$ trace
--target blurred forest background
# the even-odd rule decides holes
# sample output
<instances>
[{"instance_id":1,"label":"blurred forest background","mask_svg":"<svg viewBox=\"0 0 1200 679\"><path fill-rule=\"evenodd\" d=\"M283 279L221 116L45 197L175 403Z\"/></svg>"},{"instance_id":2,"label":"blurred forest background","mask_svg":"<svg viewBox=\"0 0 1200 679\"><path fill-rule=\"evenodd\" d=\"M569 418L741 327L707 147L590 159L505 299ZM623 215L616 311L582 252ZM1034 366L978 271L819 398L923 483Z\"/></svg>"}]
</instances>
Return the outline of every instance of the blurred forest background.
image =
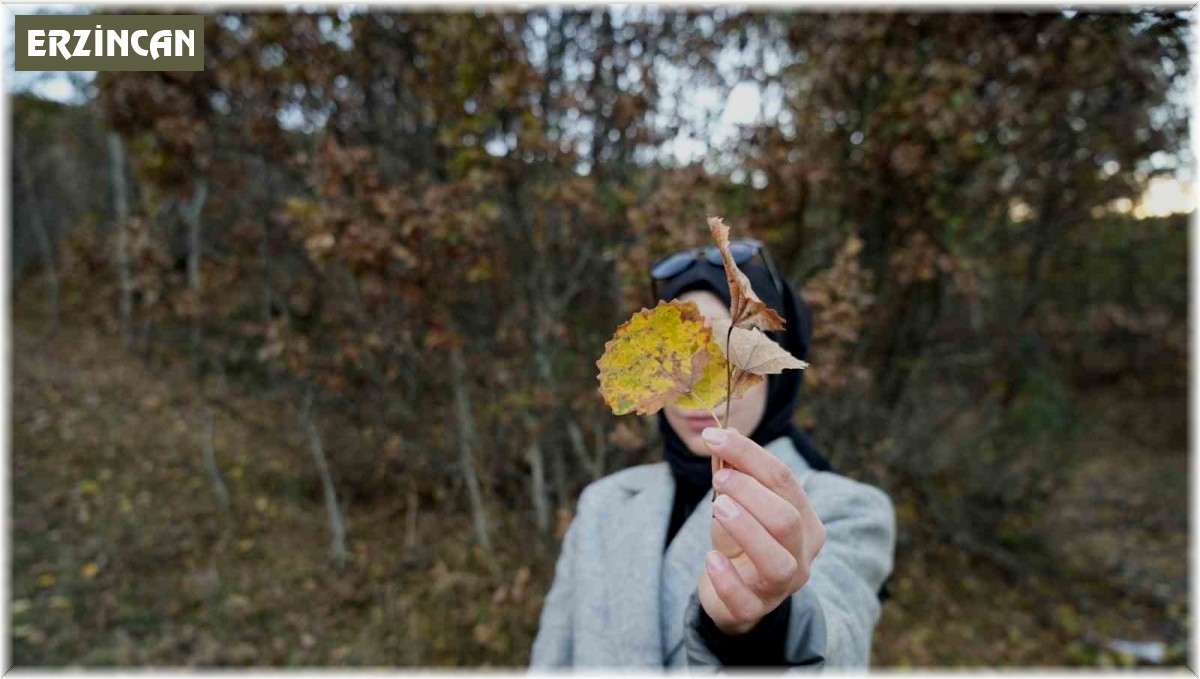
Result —
<instances>
[{"instance_id":1,"label":"blurred forest background","mask_svg":"<svg viewBox=\"0 0 1200 679\"><path fill-rule=\"evenodd\" d=\"M875 666L1184 663L1190 618L1187 606L1187 391L1188 225L1194 162L1188 152L1190 15L1141 11L918 14L551 7L519 12L228 11L206 20L205 72L21 75L9 72L12 121L12 650L17 665L524 665L562 536L581 488L599 476L660 457L653 420L612 417L596 393L595 362L617 324L650 300L647 269L659 255L708 241L705 213L722 214L737 234L762 238L815 311L816 335L798 419L843 474L884 487L896 501L900 524L896 569L872 654Z\"/></svg>"}]
</instances>

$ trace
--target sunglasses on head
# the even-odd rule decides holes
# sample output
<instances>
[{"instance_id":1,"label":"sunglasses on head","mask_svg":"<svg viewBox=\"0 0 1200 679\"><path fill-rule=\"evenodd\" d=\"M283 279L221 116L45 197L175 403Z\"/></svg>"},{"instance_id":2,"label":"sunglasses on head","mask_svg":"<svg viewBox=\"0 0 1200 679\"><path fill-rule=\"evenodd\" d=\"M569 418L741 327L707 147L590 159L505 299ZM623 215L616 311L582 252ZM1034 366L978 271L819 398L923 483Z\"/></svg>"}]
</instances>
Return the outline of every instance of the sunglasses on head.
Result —
<instances>
[{"instance_id":1,"label":"sunglasses on head","mask_svg":"<svg viewBox=\"0 0 1200 679\"><path fill-rule=\"evenodd\" d=\"M659 284L663 281L669 280L683 273L702 260L713 266L724 267L724 262L720 250L714 244L676 252L661 259L650 268L652 296L657 300ZM760 256L775 288L781 297L783 296L783 285L763 243L755 239L740 239L729 242L729 251L735 263L740 266L749 261L756 255Z\"/></svg>"}]
</instances>

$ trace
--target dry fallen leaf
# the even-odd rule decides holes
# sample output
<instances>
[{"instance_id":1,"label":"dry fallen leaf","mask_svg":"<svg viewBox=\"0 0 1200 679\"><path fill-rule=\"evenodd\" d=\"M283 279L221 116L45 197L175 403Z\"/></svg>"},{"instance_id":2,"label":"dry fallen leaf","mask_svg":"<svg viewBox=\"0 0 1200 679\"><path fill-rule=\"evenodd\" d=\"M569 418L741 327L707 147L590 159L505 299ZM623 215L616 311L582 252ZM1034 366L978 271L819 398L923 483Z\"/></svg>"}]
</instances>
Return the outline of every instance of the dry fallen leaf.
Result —
<instances>
[{"instance_id":1,"label":"dry fallen leaf","mask_svg":"<svg viewBox=\"0 0 1200 679\"><path fill-rule=\"evenodd\" d=\"M714 337L722 352L737 369L758 376L781 373L785 369L804 369L808 367L808 363L797 358L756 328L749 329L733 327L731 332L731 320L718 320L713 323Z\"/></svg>"},{"instance_id":2,"label":"dry fallen leaf","mask_svg":"<svg viewBox=\"0 0 1200 679\"><path fill-rule=\"evenodd\" d=\"M785 321L777 312L769 308L755 293L748 278L738 268L729 249L729 228L720 217L709 216L708 221L712 235L722 255L731 296L731 309L732 323L735 327L742 328L754 327L766 331L776 331L785 329Z\"/></svg>"},{"instance_id":3,"label":"dry fallen leaf","mask_svg":"<svg viewBox=\"0 0 1200 679\"><path fill-rule=\"evenodd\" d=\"M608 406L618 415L634 412L651 415L666 405L692 392L698 384L702 387L707 383L702 381L707 366L714 358L709 348L716 349L711 330L694 302L660 301L653 310L643 309L619 327L613 338L606 343L604 355L598 360L600 392Z\"/></svg>"}]
</instances>

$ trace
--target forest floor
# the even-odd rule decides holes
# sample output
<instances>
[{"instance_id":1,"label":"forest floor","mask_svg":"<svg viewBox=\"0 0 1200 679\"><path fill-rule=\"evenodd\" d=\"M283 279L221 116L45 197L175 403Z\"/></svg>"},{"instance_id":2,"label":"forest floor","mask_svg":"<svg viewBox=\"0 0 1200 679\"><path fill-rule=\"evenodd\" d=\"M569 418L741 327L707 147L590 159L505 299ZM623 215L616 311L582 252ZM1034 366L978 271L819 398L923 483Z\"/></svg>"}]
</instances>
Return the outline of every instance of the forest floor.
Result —
<instances>
[{"instance_id":1,"label":"forest floor","mask_svg":"<svg viewBox=\"0 0 1200 679\"><path fill-rule=\"evenodd\" d=\"M295 413L277 402L228 392L215 413L214 443L233 503L221 511L205 472L192 384L185 365L153 367L122 349L119 339L92 327L64 323L51 337L42 318L18 313L11 333L12 659L18 666L223 665L523 666L527 659L553 566L555 545L531 551L526 518L517 511L494 512L496 555L486 559L468 545L469 517L429 502L416 513L400 494L348 505L347 522L351 560L340 571L329 564L326 516L306 443L294 425ZM1181 663L1187 620L1188 456L1184 405L1137 402L1120 393L1095 393L1090 406L1113 414L1094 423L1093 454L1056 498L1045 526L1061 555L1059 572L1019 577L914 530L920 518L900 507L900 531L922 538L904 541L874 644L874 666L1056 665L1119 664L1131 659L1103 650L1109 638L1165 642L1170 663ZM1150 434L1177 411L1184 433ZM451 496L441 506L461 506Z\"/></svg>"}]
</instances>

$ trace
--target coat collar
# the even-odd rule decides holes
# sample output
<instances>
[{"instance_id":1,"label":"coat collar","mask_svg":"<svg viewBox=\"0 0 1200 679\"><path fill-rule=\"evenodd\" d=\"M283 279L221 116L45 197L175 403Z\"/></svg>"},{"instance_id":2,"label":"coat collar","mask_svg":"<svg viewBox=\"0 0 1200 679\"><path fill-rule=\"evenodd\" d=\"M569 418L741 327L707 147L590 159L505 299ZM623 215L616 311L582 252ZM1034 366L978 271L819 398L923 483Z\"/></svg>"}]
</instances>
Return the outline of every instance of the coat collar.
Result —
<instances>
[{"instance_id":1,"label":"coat collar","mask_svg":"<svg viewBox=\"0 0 1200 679\"><path fill-rule=\"evenodd\" d=\"M698 584L706 553L711 547L712 496L706 494L676 534L665 554L663 550L674 499L675 483L665 462L624 474L619 483L625 494L624 501L606 527L607 542L616 558L606 580L607 598L616 609L612 621L612 638L615 664L661 665L669 663L682 649L684 616L688 599ZM765 447L800 475L810 469L788 437L781 437Z\"/></svg>"}]
</instances>

